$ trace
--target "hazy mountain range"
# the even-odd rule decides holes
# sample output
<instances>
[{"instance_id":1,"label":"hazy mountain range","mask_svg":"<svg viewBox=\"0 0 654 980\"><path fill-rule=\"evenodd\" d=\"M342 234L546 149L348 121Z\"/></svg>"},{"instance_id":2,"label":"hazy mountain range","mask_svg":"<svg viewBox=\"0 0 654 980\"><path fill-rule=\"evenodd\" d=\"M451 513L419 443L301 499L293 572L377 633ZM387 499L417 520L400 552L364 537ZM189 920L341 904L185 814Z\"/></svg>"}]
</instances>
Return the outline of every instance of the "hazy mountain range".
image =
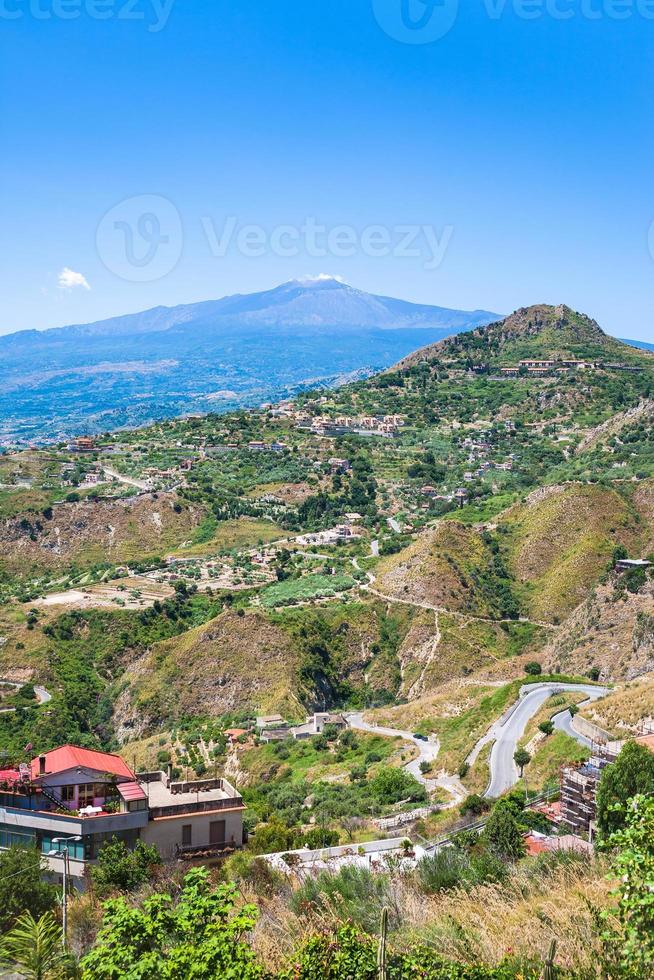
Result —
<instances>
[{"instance_id":1,"label":"hazy mountain range","mask_svg":"<svg viewBox=\"0 0 654 980\"><path fill-rule=\"evenodd\" d=\"M385 368L416 348L497 319L501 315L485 310L463 311L413 303L366 293L331 277L320 277L290 281L268 291L170 307L162 307L92 323L41 331L29 330L0 337L0 378L4 407L0 428L0 446L52 439L82 432L94 432L180 414L255 405L317 383L330 384Z\"/></svg>"}]
</instances>

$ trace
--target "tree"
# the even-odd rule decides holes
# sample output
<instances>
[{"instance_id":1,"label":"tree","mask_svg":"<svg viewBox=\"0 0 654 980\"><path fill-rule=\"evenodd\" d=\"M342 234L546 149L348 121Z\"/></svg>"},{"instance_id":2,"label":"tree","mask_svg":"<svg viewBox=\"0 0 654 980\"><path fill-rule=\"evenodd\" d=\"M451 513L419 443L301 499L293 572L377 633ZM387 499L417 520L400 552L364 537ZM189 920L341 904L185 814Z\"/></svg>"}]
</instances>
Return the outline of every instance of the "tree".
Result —
<instances>
[{"instance_id":1,"label":"tree","mask_svg":"<svg viewBox=\"0 0 654 980\"><path fill-rule=\"evenodd\" d=\"M303 835L303 843L311 850L335 846L339 843L339 835L337 831L324 827L315 827Z\"/></svg>"},{"instance_id":2,"label":"tree","mask_svg":"<svg viewBox=\"0 0 654 980\"><path fill-rule=\"evenodd\" d=\"M654 903L652 899L652 883L654 879L654 798L637 795L628 802L616 805L615 813L622 828L611 834L606 841L606 847L617 848L613 869L618 885L617 924L608 910L602 914L609 927L602 935L606 948L611 952L611 958L619 963L621 977L637 979L652 976L654 972Z\"/></svg>"},{"instance_id":3,"label":"tree","mask_svg":"<svg viewBox=\"0 0 654 980\"><path fill-rule=\"evenodd\" d=\"M0 969L14 970L25 980L62 980L73 975L73 963L63 949L61 927L49 910L36 920L29 912L24 912L17 920L11 931L5 936L0 944Z\"/></svg>"},{"instance_id":4,"label":"tree","mask_svg":"<svg viewBox=\"0 0 654 980\"><path fill-rule=\"evenodd\" d=\"M43 861L40 853L34 848L27 848L20 846L14 846L0 853L0 932L6 931L22 913L28 912L37 919L55 906L57 899L57 891L55 887L42 882Z\"/></svg>"},{"instance_id":5,"label":"tree","mask_svg":"<svg viewBox=\"0 0 654 980\"><path fill-rule=\"evenodd\" d=\"M604 769L601 776L597 792L597 818L598 828L602 834L608 834L624 827L625 811L614 807L626 804L630 799L638 794L650 794L654 792L654 754L644 746L635 741L629 741L624 746L615 762Z\"/></svg>"},{"instance_id":6,"label":"tree","mask_svg":"<svg viewBox=\"0 0 654 980\"><path fill-rule=\"evenodd\" d=\"M286 825L283 821L276 817L272 817L267 823L257 826L248 848L255 854L275 853L294 849L297 845L297 831Z\"/></svg>"},{"instance_id":7,"label":"tree","mask_svg":"<svg viewBox=\"0 0 654 980\"><path fill-rule=\"evenodd\" d=\"M478 794L470 794L463 802L460 806L460 814L463 816L469 814L479 816L483 813L489 810L489 805L488 801Z\"/></svg>"},{"instance_id":8,"label":"tree","mask_svg":"<svg viewBox=\"0 0 654 980\"><path fill-rule=\"evenodd\" d=\"M513 806L500 800L494 806L482 835L483 841L490 852L505 860L516 860L525 855L525 847L521 829L515 815Z\"/></svg>"},{"instance_id":9,"label":"tree","mask_svg":"<svg viewBox=\"0 0 654 980\"><path fill-rule=\"evenodd\" d=\"M514 758L515 764L520 768L520 777L523 777L524 767L530 763L531 759L530 753L525 748L518 748L514 754Z\"/></svg>"},{"instance_id":10,"label":"tree","mask_svg":"<svg viewBox=\"0 0 654 980\"><path fill-rule=\"evenodd\" d=\"M542 669L541 664L536 661L530 661L525 665L524 670L526 674L534 676L540 675L542 673Z\"/></svg>"},{"instance_id":11,"label":"tree","mask_svg":"<svg viewBox=\"0 0 654 980\"><path fill-rule=\"evenodd\" d=\"M151 878L152 868L163 863L156 846L138 840L134 849L130 851L124 841L115 838L105 843L100 850L97 862L92 868L91 875L94 888L99 895L105 895L113 891L132 891L144 884Z\"/></svg>"},{"instance_id":12,"label":"tree","mask_svg":"<svg viewBox=\"0 0 654 980\"><path fill-rule=\"evenodd\" d=\"M544 734L548 736L552 734L554 730L554 723L550 720L545 720L539 724L539 730Z\"/></svg>"},{"instance_id":13,"label":"tree","mask_svg":"<svg viewBox=\"0 0 654 980\"><path fill-rule=\"evenodd\" d=\"M414 801L421 801L427 798L424 787L409 773L402 769L391 767L384 767L379 770L369 784L372 794L381 804L391 804L407 799Z\"/></svg>"},{"instance_id":14,"label":"tree","mask_svg":"<svg viewBox=\"0 0 654 980\"><path fill-rule=\"evenodd\" d=\"M131 907L123 897L105 902L103 925L94 947L81 961L83 980L177 980L188 980L193 977L219 977L243 980L260 980L262 972L251 949L242 939L254 926L257 918L256 906L249 905L236 906L238 890L231 882L212 887L207 868L195 868L185 876L182 890L176 901L166 894L156 894L146 900L140 908Z\"/></svg>"}]
</instances>

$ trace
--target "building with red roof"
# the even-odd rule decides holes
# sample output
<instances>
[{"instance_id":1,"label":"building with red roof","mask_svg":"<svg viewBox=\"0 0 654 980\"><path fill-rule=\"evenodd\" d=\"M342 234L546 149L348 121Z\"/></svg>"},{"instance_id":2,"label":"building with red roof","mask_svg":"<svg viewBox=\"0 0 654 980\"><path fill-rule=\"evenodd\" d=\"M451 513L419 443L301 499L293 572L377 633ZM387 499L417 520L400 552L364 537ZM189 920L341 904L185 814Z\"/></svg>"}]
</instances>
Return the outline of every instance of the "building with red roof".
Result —
<instances>
[{"instance_id":1,"label":"building with red roof","mask_svg":"<svg viewBox=\"0 0 654 980\"><path fill-rule=\"evenodd\" d=\"M96 859L102 846L109 840L120 839L130 848L140 839L157 846L164 859L216 856L232 851L243 844L242 814L245 808L241 795L224 779L197 780L192 782L176 782L165 772L135 773L118 754L66 744L15 767L0 769L0 849L17 844L37 847L45 857L47 865L55 872L61 871L62 847L66 847L71 876L79 887L83 887L86 866Z\"/></svg>"},{"instance_id":2,"label":"building with red roof","mask_svg":"<svg viewBox=\"0 0 654 980\"><path fill-rule=\"evenodd\" d=\"M36 780L70 771L77 768L111 775L121 779L134 780L135 775L119 755L85 748L70 744L67 744L44 754L32 760L31 765L32 780Z\"/></svg>"}]
</instances>

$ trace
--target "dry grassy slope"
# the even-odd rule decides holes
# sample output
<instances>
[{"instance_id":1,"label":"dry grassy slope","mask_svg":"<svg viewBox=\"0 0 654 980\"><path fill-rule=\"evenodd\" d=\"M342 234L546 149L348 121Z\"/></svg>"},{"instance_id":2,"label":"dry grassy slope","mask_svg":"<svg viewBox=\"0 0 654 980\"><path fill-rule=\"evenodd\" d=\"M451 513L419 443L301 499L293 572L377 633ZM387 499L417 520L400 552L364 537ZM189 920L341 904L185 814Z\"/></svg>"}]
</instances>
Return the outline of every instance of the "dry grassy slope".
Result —
<instances>
[{"instance_id":1,"label":"dry grassy slope","mask_svg":"<svg viewBox=\"0 0 654 980\"><path fill-rule=\"evenodd\" d=\"M488 604L478 590L472 590L466 576L473 570L487 568L490 556L477 531L453 521L443 521L435 528L424 533L412 544L401 552L386 559L378 565L376 588L387 595L481 616L491 615Z\"/></svg>"},{"instance_id":2,"label":"dry grassy slope","mask_svg":"<svg viewBox=\"0 0 654 980\"><path fill-rule=\"evenodd\" d=\"M630 680L654 669L654 583L649 583L637 594L616 594L613 578L608 584L598 586L572 614L544 652L544 661L550 669L570 673L586 673L590 667L599 667L601 680Z\"/></svg>"},{"instance_id":3,"label":"dry grassy slope","mask_svg":"<svg viewBox=\"0 0 654 980\"><path fill-rule=\"evenodd\" d=\"M318 704L330 704L333 693L329 685L329 665L314 687L302 682L300 668L305 652L322 642L328 649L340 682L346 680L351 686L396 691L400 676L399 662L389 634L395 635L397 644L403 643L414 613L408 606L385 611L381 602L334 604L317 610L290 609L274 614L255 609L240 617L233 611L225 612L209 623L154 646L138 663L130 665L123 679L127 683L118 701L114 720L122 738L133 738L170 724L182 715L215 716L241 709L283 713L286 717L302 719L305 711L300 699L306 697Z\"/></svg>"},{"instance_id":4,"label":"dry grassy slope","mask_svg":"<svg viewBox=\"0 0 654 980\"><path fill-rule=\"evenodd\" d=\"M42 632L42 627L54 621L61 613L61 608L39 609L39 626L31 630L27 628L27 613L30 607L15 603L9 603L4 605L0 604L0 677L10 680L23 681L33 679L43 679L47 673L48 659L48 643Z\"/></svg>"},{"instance_id":5,"label":"dry grassy slope","mask_svg":"<svg viewBox=\"0 0 654 980\"><path fill-rule=\"evenodd\" d=\"M580 715L616 737L623 738L630 734L636 734L644 728L650 731L654 725L654 674L650 673L632 682L621 685L611 694L580 709Z\"/></svg>"},{"instance_id":6,"label":"dry grassy slope","mask_svg":"<svg viewBox=\"0 0 654 980\"><path fill-rule=\"evenodd\" d=\"M506 531L503 545L512 574L525 586L524 600L533 619L553 622L560 621L585 599L606 568L616 544L624 544L630 549L641 535L638 513L617 491L593 485L572 484L559 487L548 487L531 493L525 503L514 506L503 515L499 531Z\"/></svg>"},{"instance_id":7,"label":"dry grassy slope","mask_svg":"<svg viewBox=\"0 0 654 980\"><path fill-rule=\"evenodd\" d=\"M617 436L626 427L636 423L648 421L651 423L654 418L654 401L646 399L624 411L619 412L588 432L580 442L576 449L577 454L592 450L612 437Z\"/></svg>"},{"instance_id":8,"label":"dry grassy slope","mask_svg":"<svg viewBox=\"0 0 654 980\"><path fill-rule=\"evenodd\" d=\"M360 602L332 603L315 610L291 608L272 614L271 619L289 634L298 648L305 648L321 640L320 633L327 636L327 645L341 675L354 687L368 686L375 690L384 689L395 692L400 679L400 655L407 645L407 639L415 619L420 617L420 611L407 606L388 604L369 598Z\"/></svg>"},{"instance_id":9,"label":"dry grassy slope","mask_svg":"<svg viewBox=\"0 0 654 980\"><path fill-rule=\"evenodd\" d=\"M157 727L166 727L174 719L185 715L214 716L245 708L286 713L300 717L303 713L298 700L298 652L289 635L261 612L250 612L241 618L234 612L225 612L209 623L176 637L158 644L128 670L124 678L126 686L117 701L114 719L121 739L137 737Z\"/></svg>"},{"instance_id":10,"label":"dry grassy slope","mask_svg":"<svg viewBox=\"0 0 654 980\"><path fill-rule=\"evenodd\" d=\"M162 493L157 495L144 495L112 501L64 503L54 508L53 516L49 520L39 514L29 513L0 522L0 569L16 574L29 574L56 569L73 562L83 567L102 561L122 562L164 552L188 539L205 514L201 506L184 504L179 514L172 508L177 499L176 494ZM31 526L22 524L23 519ZM37 521L43 528L38 530Z\"/></svg>"},{"instance_id":11,"label":"dry grassy slope","mask_svg":"<svg viewBox=\"0 0 654 980\"><path fill-rule=\"evenodd\" d=\"M536 628L525 635L525 644L512 641L511 634L502 625L440 613L437 618L433 612L417 611L399 651L402 673L400 696L412 702L436 690L445 683L469 676L473 672L504 662L507 670L506 658L512 657L519 648L520 654L530 654L532 658L538 655L545 641L545 631Z\"/></svg>"},{"instance_id":12,"label":"dry grassy slope","mask_svg":"<svg viewBox=\"0 0 654 980\"><path fill-rule=\"evenodd\" d=\"M654 480L640 480L632 489L632 503L639 517L639 540L637 546L640 556L646 556L654 553Z\"/></svg>"}]
</instances>

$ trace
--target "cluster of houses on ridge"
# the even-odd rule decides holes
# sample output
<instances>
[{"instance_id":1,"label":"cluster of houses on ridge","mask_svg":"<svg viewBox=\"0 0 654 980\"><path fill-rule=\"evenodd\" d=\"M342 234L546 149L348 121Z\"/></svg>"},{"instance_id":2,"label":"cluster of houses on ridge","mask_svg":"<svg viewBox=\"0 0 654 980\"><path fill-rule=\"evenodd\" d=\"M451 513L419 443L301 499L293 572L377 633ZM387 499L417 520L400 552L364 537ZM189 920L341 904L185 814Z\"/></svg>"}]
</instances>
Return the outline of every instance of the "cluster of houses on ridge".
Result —
<instances>
[{"instance_id":1,"label":"cluster of houses on ridge","mask_svg":"<svg viewBox=\"0 0 654 980\"><path fill-rule=\"evenodd\" d=\"M557 360L553 359L521 359L517 365L500 368L501 376L510 377L516 377L522 373L538 376L548 375L554 372L577 370L593 370L597 366L594 362L572 359Z\"/></svg>"},{"instance_id":2,"label":"cluster of houses on ridge","mask_svg":"<svg viewBox=\"0 0 654 980\"><path fill-rule=\"evenodd\" d=\"M260 740L264 742L281 741L288 738L305 739L321 734L327 726L340 730L347 728L347 723L343 715L329 712L317 712L307 718L305 724L294 726L289 725L279 714L256 717L256 726Z\"/></svg>"},{"instance_id":3,"label":"cluster of houses on ridge","mask_svg":"<svg viewBox=\"0 0 654 980\"><path fill-rule=\"evenodd\" d=\"M300 429L307 429L313 434L330 437L351 434L367 436L373 435L391 438L398 436L400 427L404 425L404 417L399 415L384 415L352 417L348 416L319 416L313 417L307 414L298 414L295 419L296 427Z\"/></svg>"},{"instance_id":4,"label":"cluster of houses on ridge","mask_svg":"<svg viewBox=\"0 0 654 980\"><path fill-rule=\"evenodd\" d=\"M608 363L577 359L527 359L522 359L515 365L511 365L500 368L500 377L517 377L522 375L531 376L547 376L559 373L567 373L573 371L591 371L601 368L613 370L632 372L638 372L642 370L641 366L636 366L623 363ZM480 372L487 368L483 365L477 365L473 370Z\"/></svg>"}]
</instances>

